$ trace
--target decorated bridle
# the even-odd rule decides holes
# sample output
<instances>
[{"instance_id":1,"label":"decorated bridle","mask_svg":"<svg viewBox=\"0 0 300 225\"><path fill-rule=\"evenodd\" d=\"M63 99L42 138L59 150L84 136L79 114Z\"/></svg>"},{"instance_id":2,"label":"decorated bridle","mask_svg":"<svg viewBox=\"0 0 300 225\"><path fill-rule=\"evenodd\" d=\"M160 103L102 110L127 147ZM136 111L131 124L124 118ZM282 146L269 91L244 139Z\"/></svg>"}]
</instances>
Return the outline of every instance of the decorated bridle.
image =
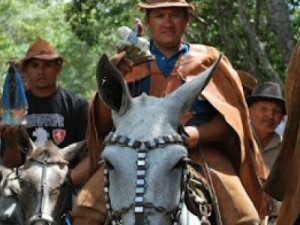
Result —
<instances>
[{"instance_id":1,"label":"decorated bridle","mask_svg":"<svg viewBox=\"0 0 300 225\"><path fill-rule=\"evenodd\" d=\"M44 213L44 202L45 190L47 189L47 185L45 180L47 175L47 166L52 165L61 165L65 166L66 164L68 167L69 163L65 161L55 161L57 162L52 161L48 161L48 159L46 158L39 160L31 158L29 160L31 161L42 165L42 177L40 186L41 194L39 195L38 208L37 206L38 211L30 218L28 223L30 224L34 224L35 222L43 220L50 224L54 223L55 221L53 217ZM64 184L68 185L70 184L65 182ZM22 184L22 182L20 179L20 183Z\"/></svg>"},{"instance_id":2,"label":"decorated bridle","mask_svg":"<svg viewBox=\"0 0 300 225\"><path fill-rule=\"evenodd\" d=\"M147 164L147 155L148 151L157 149L159 147L163 147L167 145L174 144L186 146L186 141L185 137L178 134L164 136L156 138L150 141L140 141L127 137L128 136L117 135L113 132L111 132L105 137L104 143L106 146L111 145L118 145L124 147L128 147L136 150L138 154L136 163L137 167L136 173L137 179L136 177L135 201L128 206L123 208L119 210L113 210L112 207L109 194L109 172L106 165L104 170L105 176L105 183L104 190L106 205L108 216L112 225L122 225L121 216L129 211L129 210L134 209L135 217L135 225L144 225L144 217L145 209L153 209L160 213L170 216L173 225L178 225L180 221L180 217L184 201L185 193L189 177L188 165L188 161L189 160L185 159L182 164L181 192L179 201L174 209L168 211L168 210L163 207L157 206L153 203L144 201L144 195L146 191L146 174L148 165Z\"/></svg>"}]
</instances>

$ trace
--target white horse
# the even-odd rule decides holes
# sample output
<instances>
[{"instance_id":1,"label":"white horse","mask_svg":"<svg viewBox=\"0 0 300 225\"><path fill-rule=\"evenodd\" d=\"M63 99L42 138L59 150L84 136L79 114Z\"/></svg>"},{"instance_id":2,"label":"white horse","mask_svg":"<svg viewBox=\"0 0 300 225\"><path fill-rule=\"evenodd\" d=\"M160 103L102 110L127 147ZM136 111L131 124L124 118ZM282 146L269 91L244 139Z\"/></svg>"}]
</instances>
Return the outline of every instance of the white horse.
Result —
<instances>
[{"instance_id":1,"label":"white horse","mask_svg":"<svg viewBox=\"0 0 300 225\"><path fill-rule=\"evenodd\" d=\"M178 132L181 117L194 101L209 81L220 59L211 67L191 81L183 85L170 95L164 98L158 98L144 94L132 99L123 77L104 55L99 61L97 73L98 90L103 101L112 110L112 114L115 130L108 135L105 140L106 145L102 155L106 166L106 178L105 193L107 209L111 224L138 225L166 225L177 224L188 225L210 224L207 218L208 214L198 217L189 212L185 204L184 199L188 179L187 162L188 152L184 144L184 139Z\"/></svg>"}]
</instances>

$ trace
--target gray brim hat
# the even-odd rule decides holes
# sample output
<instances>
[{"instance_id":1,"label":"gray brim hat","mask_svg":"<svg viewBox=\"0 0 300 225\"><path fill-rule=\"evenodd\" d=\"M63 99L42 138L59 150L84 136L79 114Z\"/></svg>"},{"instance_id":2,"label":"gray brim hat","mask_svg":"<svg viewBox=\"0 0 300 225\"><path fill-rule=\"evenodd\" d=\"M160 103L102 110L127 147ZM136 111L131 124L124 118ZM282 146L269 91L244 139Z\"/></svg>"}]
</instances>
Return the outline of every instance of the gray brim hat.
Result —
<instances>
[{"instance_id":1,"label":"gray brim hat","mask_svg":"<svg viewBox=\"0 0 300 225\"><path fill-rule=\"evenodd\" d=\"M250 96L246 99L248 106L251 106L254 102L261 101L270 101L279 103L282 109L283 115L286 115L285 100L283 97L283 94L279 84L272 82L268 82L263 84L262 84L255 88Z\"/></svg>"}]
</instances>

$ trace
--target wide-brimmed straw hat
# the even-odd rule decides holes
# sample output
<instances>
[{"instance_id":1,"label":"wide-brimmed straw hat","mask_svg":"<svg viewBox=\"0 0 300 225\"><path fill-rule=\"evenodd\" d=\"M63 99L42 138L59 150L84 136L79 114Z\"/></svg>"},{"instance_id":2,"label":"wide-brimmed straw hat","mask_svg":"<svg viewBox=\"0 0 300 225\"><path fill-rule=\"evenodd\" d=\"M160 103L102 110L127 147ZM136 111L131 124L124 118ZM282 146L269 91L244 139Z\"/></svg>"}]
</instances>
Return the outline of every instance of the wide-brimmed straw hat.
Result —
<instances>
[{"instance_id":1,"label":"wide-brimmed straw hat","mask_svg":"<svg viewBox=\"0 0 300 225\"><path fill-rule=\"evenodd\" d=\"M272 82L268 82L257 86L257 88L253 90L252 94L246 99L249 107L250 106L255 102L260 101L272 101L276 102L280 105L282 109L283 115L286 115L285 100L281 89L279 85L279 84Z\"/></svg>"},{"instance_id":2,"label":"wide-brimmed straw hat","mask_svg":"<svg viewBox=\"0 0 300 225\"><path fill-rule=\"evenodd\" d=\"M21 60L22 64L27 61L31 59L53 60L57 59L61 61L62 64L63 60L63 59L58 53L55 49L55 48L51 46L48 42L42 39L38 39L31 45L26 54L25 58L24 58Z\"/></svg>"},{"instance_id":3,"label":"wide-brimmed straw hat","mask_svg":"<svg viewBox=\"0 0 300 225\"><path fill-rule=\"evenodd\" d=\"M184 7L190 9L188 10L193 10L196 8L191 4L190 4L185 0L149 0L145 3L139 3L139 9L142 10L158 8L173 7Z\"/></svg>"}]
</instances>

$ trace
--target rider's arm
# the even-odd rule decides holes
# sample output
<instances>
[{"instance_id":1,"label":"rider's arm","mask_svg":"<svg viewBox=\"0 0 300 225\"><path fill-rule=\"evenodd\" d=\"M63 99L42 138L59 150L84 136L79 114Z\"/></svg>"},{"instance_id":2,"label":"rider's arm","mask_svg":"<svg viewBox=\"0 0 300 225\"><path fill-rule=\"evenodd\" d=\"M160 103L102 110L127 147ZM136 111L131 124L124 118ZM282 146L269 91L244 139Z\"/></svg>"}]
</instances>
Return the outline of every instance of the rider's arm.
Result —
<instances>
[{"instance_id":1,"label":"rider's arm","mask_svg":"<svg viewBox=\"0 0 300 225\"><path fill-rule=\"evenodd\" d=\"M87 181L89 177L89 175L90 161L88 156L85 156L71 171L70 178L71 176L72 184L75 186L77 186Z\"/></svg>"},{"instance_id":2,"label":"rider's arm","mask_svg":"<svg viewBox=\"0 0 300 225\"><path fill-rule=\"evenodd\" d=\"M189 145L191 148L196 147L199 142L213 142L223 140L231 135L233 131L232 129L225 120L223 116L203 97L199 96L197 100L193 104L190 110L191 114L193 115L191 119L185 124L185 130L189 136Z\"/></svg>"},{"instance_id":3,"label":"rider's arm","mask_svg":"<svg viewBox=\"0 0 300 225\"><path fill-rule=\"evenodd\" d=\"M197 126L186 126L185 129L189 136L189 147L196 147L199 142L211 142L215 141L222 140L231 135L233 131L231 127L226 122L223 116L219 114L218 114L208 121L207 122Z\"/></svg>"}]
</instances>

